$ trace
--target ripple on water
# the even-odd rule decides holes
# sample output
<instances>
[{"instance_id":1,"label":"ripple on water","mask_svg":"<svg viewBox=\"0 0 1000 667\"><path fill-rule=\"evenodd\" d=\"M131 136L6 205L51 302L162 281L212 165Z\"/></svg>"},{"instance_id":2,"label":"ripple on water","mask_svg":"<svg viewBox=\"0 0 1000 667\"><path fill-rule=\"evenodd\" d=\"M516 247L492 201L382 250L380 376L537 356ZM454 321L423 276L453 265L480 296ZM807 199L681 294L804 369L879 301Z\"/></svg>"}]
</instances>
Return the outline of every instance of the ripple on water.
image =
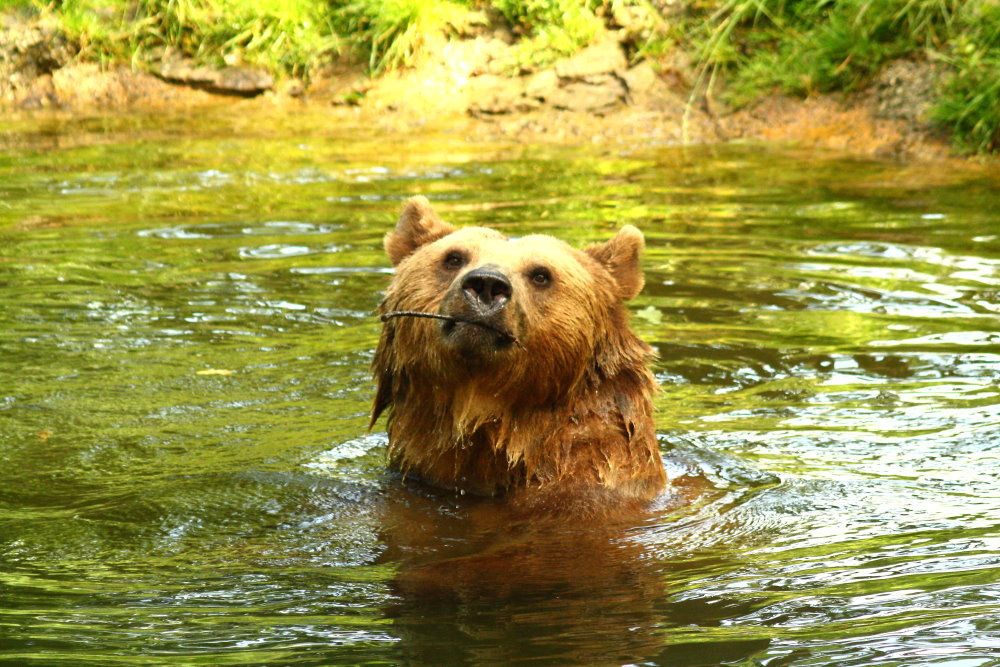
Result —
<instances>
[{"instance_id":1,"label":"ripple on water","mask_svg":"<svg viewBox=\"0 0 1000 667\"><path fill-rule=\"evenodd\" d=\"M136 233L141 237L174 240L189 240L269 235L267 236L328 234L344 229L344 225L302 222L298 221L266 221L254 226L247 226L245 222L234 221L229 223L209 223L191 224L140 230Z\"/></svg>"}]
</instances>

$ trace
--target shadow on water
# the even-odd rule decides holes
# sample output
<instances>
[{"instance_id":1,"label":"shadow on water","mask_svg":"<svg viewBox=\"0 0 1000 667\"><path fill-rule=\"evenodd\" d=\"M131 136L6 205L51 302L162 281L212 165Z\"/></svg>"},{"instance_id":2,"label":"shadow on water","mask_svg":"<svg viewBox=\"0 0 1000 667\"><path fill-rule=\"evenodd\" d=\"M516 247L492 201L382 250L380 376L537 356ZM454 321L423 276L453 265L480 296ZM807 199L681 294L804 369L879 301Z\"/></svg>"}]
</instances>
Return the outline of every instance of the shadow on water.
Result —
<instances>
[{"instance_id":1,"label":"shadow on water","mask_svg":"<svg viewBox=\"0 0 1000 667\"><path fill-rule=\"evenodd\" d=\"M991 666L1000 647L1000 353L1000 179L988 169L899 164L759 147L564 148L477 143L452 134L386 139L368 128L333 128L309 114L296 118L94 118L75 130L60 118L28 120L0 134L0 661L13 664L371 664L936 665ZM372 389L368 368L379 330L373 312L389 279L380 241L405 197L420 191L455 224L491 224L515 235L548 231L583 246L630 222L646 233L646 289L631 305L635 331L656 348L658 430L664 458L684 503L665 500L648 519L626 526L524 524L493 503L441 495L394 479L384 473L384 434L364 435Z\"/></svg>"}]
</instances>

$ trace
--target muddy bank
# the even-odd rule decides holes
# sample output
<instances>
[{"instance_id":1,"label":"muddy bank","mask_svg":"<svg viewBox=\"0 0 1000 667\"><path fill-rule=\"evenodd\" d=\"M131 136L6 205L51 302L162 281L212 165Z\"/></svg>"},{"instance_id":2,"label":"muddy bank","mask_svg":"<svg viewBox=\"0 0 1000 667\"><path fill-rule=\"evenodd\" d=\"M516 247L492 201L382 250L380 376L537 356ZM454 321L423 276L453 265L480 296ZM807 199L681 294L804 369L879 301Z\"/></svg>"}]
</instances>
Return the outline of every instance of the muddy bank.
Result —
<instances>
[{"instance_id":1,"label":"muddy bank","mask_svg":"<svg viewBox=\"0 0 1000 667\"><path fill-rule=\"evenodd\" d=\"M456 124L475 136L572 143L653 142L668 144L703 143L737 140L762 140L906 159L940 159L951 154L945 138L936 134L925 118L934 77L928 65L900 61L887 68L868 90L850 97L768 98L736 112L720 108L708 97L690 94L695 72L683 53L655 62L628 62L625 31L610 31L586 49L547 68L515 77L504 69L511 38L499 31L441 43L416 68L388 73L374 80L364 77L362 66L348 62L334 64L308 84L297 80L274 81L268 73L238 65L215 70L197 66L169 53L147 71L121 66L105 67L78 61L76 47L45 22L23 24L6 15L0 37L0 105L6 115L52 109L74 112L149 110L239 104L241 112L282 107L292 112L303 105L328 109L332 117L350 117L394 132Z\"/></svg>"}]
</instances>

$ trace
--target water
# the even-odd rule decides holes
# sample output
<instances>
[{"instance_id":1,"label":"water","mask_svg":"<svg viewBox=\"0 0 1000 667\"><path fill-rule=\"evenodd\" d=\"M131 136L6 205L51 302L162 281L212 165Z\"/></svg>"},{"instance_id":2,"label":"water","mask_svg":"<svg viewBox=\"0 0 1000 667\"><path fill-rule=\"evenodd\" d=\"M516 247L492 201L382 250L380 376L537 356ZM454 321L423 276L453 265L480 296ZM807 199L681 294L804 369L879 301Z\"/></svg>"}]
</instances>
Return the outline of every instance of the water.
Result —
<instances>
[{"instance_id":1,"label":"water","mask_svg":"<svg viewBox=\"0 0 1000 667\"><path fill-rule=\"evenodd\" d=\"M560 149L465 140L461 132L391 137L315 114L240 117L30 117L7 125L0 143L0 662L16 664L322 664L989 665L1000 665L1000 177L986 168L899 164L759 146ZM452 223L488 223L516 234L542 230L581 244L605 239L627 221L647 233L646 289L632 304L634 328L658 350L658 425L668 470L680 483L708 487L686 505L661 505L653 519L622 528L506 525L492 504L410 488L383 471L385 434L365 431L372 388L367 369L379 330L372 313L390 277L380 244L404 197L424 192Z\"/></svg>"}]
</instances>

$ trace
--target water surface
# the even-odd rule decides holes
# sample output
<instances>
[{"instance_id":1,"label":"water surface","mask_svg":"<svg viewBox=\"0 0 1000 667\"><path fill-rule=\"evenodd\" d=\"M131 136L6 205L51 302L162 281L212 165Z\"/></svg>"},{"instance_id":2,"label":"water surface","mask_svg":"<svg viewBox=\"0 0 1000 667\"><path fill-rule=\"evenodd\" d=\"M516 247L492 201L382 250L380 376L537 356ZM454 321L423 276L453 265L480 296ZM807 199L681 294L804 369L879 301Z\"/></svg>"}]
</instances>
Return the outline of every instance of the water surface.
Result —
<instances>
[{"instance_id":1,"label":"water surface","mask_svg":"<svg viewBox=\"0 0 1000 667\"><path fill-rule=\"evenodd\" d=\"M1000 179L988 169L899 164L763 146L559 148L470 141L459 132L389 136L307 113L293 118L169 117L27 118L0 133L0 661L29 664L319 664L996 665L1000 643ZM511 234L550 232L579 245L607 239L624 222L647 234L646 290L631 304L635 329L658 350L658 430L670 474L710 488L681 508L665 502L652 519L621 529L569 525L538 536L527 526L497 524L489 504L406 486L383 472L385 435L365 432L372 387L367 369L379 331L372 313L391 275L380 245L405 196L425 193L449 222L498 226Z\"/></svg>"}]
</instances>

